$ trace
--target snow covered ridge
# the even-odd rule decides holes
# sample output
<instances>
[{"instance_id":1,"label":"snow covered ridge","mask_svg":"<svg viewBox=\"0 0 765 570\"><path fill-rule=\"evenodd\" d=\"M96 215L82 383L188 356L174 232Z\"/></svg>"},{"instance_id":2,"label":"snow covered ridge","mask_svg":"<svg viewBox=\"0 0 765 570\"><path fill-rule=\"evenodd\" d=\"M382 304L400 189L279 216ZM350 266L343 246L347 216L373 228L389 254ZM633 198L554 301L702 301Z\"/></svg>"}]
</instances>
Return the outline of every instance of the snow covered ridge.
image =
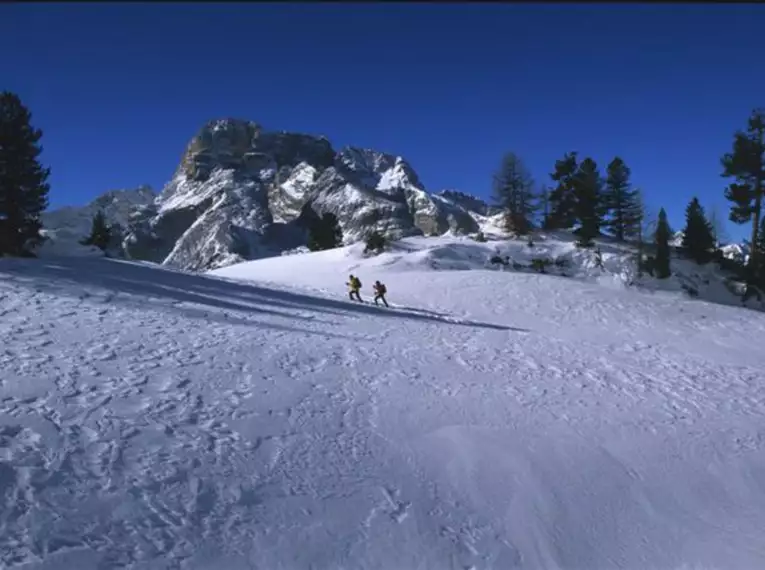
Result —
<instances>
[{"instance_id":1,"label":"snow covered ridge","mask_svg":"<svg viewBox=\"0 0 765 570\"><path fill-rule=\"evenodd\" d=\"M691 298L696 301L741 307L742 285L713 263L702 266L673 254L671 265L672 276L661 281L646 274L638 277L635 266L635 251L633 247L606 239L595 239L600 255L600 263L594 250L577 248L576 237L567 231L534 233L532 246L524 239L489 241L482 244L469 237L450 235L435 237L408 237L392 243L383 254L371 256L364 254L364 244L358 244L324 252L309 253L304 247L293 250L278 258L262 259L213 271L213 275L231 277L267 275L279 285L309 286L316 279L342 283L351 272L370 286L381 271L390 277L390 290L408 287L412 279L429 280L433 272L471 272L480 280L486 270L504 272L510 280L512 276L544 273L543 278L596 285L605 294L610 290L629 290L637 294L682 300ZM750 309L765 310L765 303L752 299L745 304ZM494 256L507 263L490 263Z\"/></svg>"},{"instance_id":2,"label":"snow covered ridge","mask_svg":"<svg viewBox=\"0 0 765 570\"><path fill-rule=\"evenodd\" d=\"M443 190L435 194L438 196L466 209L468 211L486 217L492 216L501 213L500 208L488 204L480 198L471 194L456 190Z\"/></svg>"},{"instance_id":3,"label":"snow covered ridge","mask_svg":"<svg viewBox=\"0 0 765 570\"><path fill-rule=\"evenodd\" d=\"M718 244L724 258L744 264L748 263L750 248L748 243L746 241L742 243ZM682 242L684 235L683 231L676 231L668 242L672 246L678 248L682 246Z\"/></svg>"},{"instance_id":4,"label":"snow covered ridge","mask_svg":"<svg viewBox=\"0 0 765 570\"><path fill-rule=\"evenodd\" d=\"M108 191L84 206L69 206L44 212L42 218L44 241L39 251L39 255L102 255L100 251L90 246L83 246L80 242L90 233L93 216L101 210L114 229L117 238L126 231L130 215L138 208L151 204L156 199L156 194L149 186L143 186L136 189Z\"/></svg>"},{"instance_id":5,"label":"snow covered ridge","mask_svg":"<svg viewBox=\"0 0 765 570\"><path fill-rule=\"evenodd\" d=\"M0 259L0 568L11 570L181 569L452 569L495 570L668 569L765 569L762 531L765 527L765 353L759 348L765 331L765 315L665 294L650 294L589 279L583 261L578 279L520 271L436 271L461 263L475 268L495 246L522 262L525 243L478 244L465 239L413 237L399 241L394 252L363 258L360 243L330 251L250 261L200 275L149 264L97 258ZM349 271L361 276L366 301L375 278L388 284L390 310L348 301L343 281ZM550 255L566 255L565 239L539 239ZM605 264L616 271L619 252L604 251Z\"/></svg>"},{"instance_id":6,"label":"snow covered ridge","mask_svg":"<svg viewBox=\"0 0 765 570\"><path fill-rule=\"evenodd\" d=\"M471 215L490 239L489 243L477 243L470 238L448 231L439 237L405 238L392 244L388 252L375 258L364 259L363 263L388 265L392 268L412 268L432 270L455 270L496 269L521 272L534 272L535 259L547 260L546 272L552 275L593 282L611 288L635 286L641 291L672 293L728 305L739 305L743 286L714 264L702 267L678 257L673 258L671 278L662 282L646 276L639 280L635 273L635 248L605 239L597 240L602 252L603 268L598 265L594 251L577 249L571 232L533 233L534 247L530 248L525 240L508 240L499 226L501 216L485 216L471 211ZM45 214L46 234L50 239L43 244L44 256L58 255L101 256L101 251L78 244L90 229L92 215L101 208L109 221L123 228L128 225L130 218L147 220L146 211L157 213L156 196L148 187L136 190L109 192L83 208L65 208ZM209 216L221 215L219 209L211 209L185 232L168 254L166 264L189 270L203 271L210 268L198 260L214 260L212 266L223 267L243 261L224 224L210 223ZM249 219L240 220L242 224L253 221L259 228L268 210L267 196L260 194L261 202L253 201L248 191L253 185L240 185L218 198L239 203L243 209L249 209ZM281 191L298 195L319 175L316 169L302 163L281 186ZM217 186L228 184L234 174L231 170L215 170L208 180L213 191L195 194L189 197L199 201L209 200ZM303 260L308 250L298 239L292 247L285 247L289 239L283 239L279 251L264 249L259 257L290 255ZM724 256L744 262L748 251L746 245L731 244L723 247ZM296 211L288 215L285 208L279 222L273 221L271 228L287 228L299 215ZM455 200L471 201L476 199L466 194L448 192L429 196L437 203L446 195ZM177 193L162 204L174 212L174 200L182 200L185 188L179 185ZM492 256L509 257L511 264L506 267L487 263ZM262 243L263 233L252 232L249 236L253 249ZM413 199L427 200L423 192L413 193ZM747 303L752 308L763 308L753 300ZM361 252L360 246L347 251ZM149 241L147 257L153 244Z\"/></svg>"},{"instance_id":7,"label":"snow covered ridge","mask_svg":"<svg viewBox=\"0 0 765 570\"><path fill-rule=\"evenodd\" d=\"M403 158L367 149L348 147L336 152L325 138L304 134L264 131L259 124L248 121L226 119L209 122L189 143L176 173L154 202L133 215L124 245L129 257L187 269L198 270L219 267L242 261L277 255L305 244L307 235L299 222L304 208L311 208L319 214L331 212L337 216L348 245L363 239L375 229L393 239L414 235L440 235L446 232L465 234L478 231L480 222L464 205L444 194L435 196L426 191L412 167ZM488 213L486 205L474 199L479 215Z\"/></svg>"}]
</instances>

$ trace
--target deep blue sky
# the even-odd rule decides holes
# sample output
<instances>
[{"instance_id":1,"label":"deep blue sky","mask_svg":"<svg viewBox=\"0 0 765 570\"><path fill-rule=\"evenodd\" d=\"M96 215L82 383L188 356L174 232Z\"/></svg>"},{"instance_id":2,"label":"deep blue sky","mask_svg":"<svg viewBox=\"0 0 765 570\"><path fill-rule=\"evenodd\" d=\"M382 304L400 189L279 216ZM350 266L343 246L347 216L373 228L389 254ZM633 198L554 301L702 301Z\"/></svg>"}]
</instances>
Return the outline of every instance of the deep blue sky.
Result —
<instances>
[{"instance_id":1,"label":"deep blue sky","mask_svg":"<svg viewBox=\"0 0 765 570\"><path fill-rule=\"evenodd\" d=\"M651 206L665 206L674 225L681 225L685 203L696 193L705 205L716 204L727 218L719 156L730 149L733 131L743 127L752 108L765 104L764 6L717 4L640 5L396 4L184 4L147 3L3 5L0 27L0 88L17 92L32 110L35 124L44 130L44 159L52 168L51 206L84 203L105 190L148 183L158 189L170 178L190 137L209 119L232 116L255 120L266 127L326 135L337 148L350 143L402 155L411 163L429 189L455 188L485 196L489 194L491 176L504 150L519 153L539 181L547 183L555 159L571 149L592 157L603 167L617 153L632 167L634 182L645 189ZM742 230L730 227L736 238Z\"/></svg>"}]
</instances>

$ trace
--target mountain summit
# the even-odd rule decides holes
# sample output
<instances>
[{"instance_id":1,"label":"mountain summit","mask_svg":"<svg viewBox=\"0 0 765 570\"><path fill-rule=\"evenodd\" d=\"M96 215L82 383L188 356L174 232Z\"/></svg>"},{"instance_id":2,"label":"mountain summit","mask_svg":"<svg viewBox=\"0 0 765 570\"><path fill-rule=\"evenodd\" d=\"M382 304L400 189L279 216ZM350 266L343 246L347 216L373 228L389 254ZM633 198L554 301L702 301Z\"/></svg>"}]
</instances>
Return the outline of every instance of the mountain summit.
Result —
<instances>
[{"instance_id":1,"label":"mountain summit","mask_svg":"<svg viewBox=\"0 0 765 570\"><path fill-rule=\"evenodd\" d=\"M337 216L347 245L362 240L374 230L392 239L416 235L439 235L449 231L463 234L479 230L476 218L489 210L482 201L455 200L450 192L437 195L427 192L413 168L401 157L367 149L347 147L336 153L327 138L305 134L265 131L258 123L237 119L222 119L208 122L188 144L173 178L151 204L138 208L131 217L124 245L127 256L191 270L203 270L273 255L306 243L306 234L301 221L307 207L319 215L329 211ZM465 202L473 204L477 211L464 207Z\"/></svg>"}]
</instances>

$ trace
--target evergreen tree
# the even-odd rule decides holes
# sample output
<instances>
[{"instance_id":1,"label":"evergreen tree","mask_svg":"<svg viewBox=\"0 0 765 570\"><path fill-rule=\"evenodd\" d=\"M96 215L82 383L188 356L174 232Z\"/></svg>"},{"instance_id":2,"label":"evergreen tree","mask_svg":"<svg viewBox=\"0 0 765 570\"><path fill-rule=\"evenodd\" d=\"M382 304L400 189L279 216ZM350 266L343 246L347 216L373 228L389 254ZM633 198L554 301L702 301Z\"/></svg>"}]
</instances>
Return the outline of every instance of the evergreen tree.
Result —
<instances>
[{"instance_id":1,"label":"evergreen tree","mask_svg":"<svg viewBox=\"0 0 765 570\"><path fill-rule=\"evenodd\" d=\"M329 213L325 213L322 219L324 225L326 229L327 241L327 248L330 249L336 248L342 246L343 242L343 233L336 215Z\"/></svg>"},{"instance_id":2,"label":"evergreen tree","mask_svg":"<svg viewBox=\"0 0 765 570\"><path fill-rule=\"evenodd\" d=\"M730 238L727 234L725 227L725 219L720 215L719 210L716 204L712 204L709 208L706 209L707 213L707 218L713 234L715 246L715 248L728 243Z\"/></svg>"},{"instance_id":3,"label":"evergreen tree","mask_svg":"<svg viewBox=\"0 0 765 570\"><path fill-rule=\"evenodd\" d=\"M315 215L306 214L309 235L308 240L308 248L312 251L318 251L336 248L342 245L343 238L342 233L337 217L331 213L326 213L320 218Z\"/></svg>"},{"instance_id":4,"label":"evergreen tree","mask_svg":"<svg viewBox=\"0 0 765 570\"><path fill-rule=\"evenodd\" d=\"M668 278L671 274L670 267L670 250L669 241L671 238L671 231L664 208L660 209L654 239L656 251L655 263L654 267L656 277L660 279Z\"/></svg>"},{"instance_id":5,"label":"evergreen tree","mask_svg":"<svg viewBox=\"0 0 765 570\"><path fill-rule=\"evenodd\" d=\"M84 245L93 245L99 248L101 250L105 252L113 237L113 233L111 227L107 224L106 219L102 211L99 210L93 217L90 235L80 243Z\"/></svg>"},{"instance_id":6,"label":"evergreen tree","mask_svg":"<svg viewBox=\"0 0 765 570\"><path fill-rule=\"evenodd\" d=\"M529 172L519 157L510 151L503 156L499 170L494 177L494 199L504 212L506 230L521 235L527 234L532 228L532 218L535 210L533 188L533 180Z\"/></svg>"},{"instance_id":7,"label":"evergreen tree","mask_svg":"<svg viewBox=\"0 0 765 570\"><path fill-rule=\"evenodd\" d=\"M539 210L541 214L541 221L540 225L543 230L552 230L550 208L550 199L549 201L550 192L547 187L543 187L539 195Z\"/></svg>"},{"instance_id":8,"label":"evergreen tree","mask_svg":"<svg viewBox=\"0 0 765 570\"><path fill-rule=\"evenodd\" d=\"M731 202L730 219L733 223L742 224L751 223L751 244L759 243L759 231L763 194L765 190L765 110L755 109L749 117L746 132L737 131L734 136L733 151L722 156L723 177L736 180L725 189L725 197ZM758 271L760 255L754 246L749 261L753 271L748 274L753 275Z\"/></svg>"},{"instance_id":9,"label":"evergreen tree","mask_svg":"<svg viewBox=\"0 0 765 570\"><path fill-rule=\"evenodd\" d=\"M763 216L760 222L760 227L758 233L758 242L750 249L757 249L757 254L756 258L758 261L758 265L754 271L754 277L760 287L765 288L765 216Z\"/></svg>"},{"instance_id":10,"label":"evergreen tree","mask_svg":"<svg viewBox=\"0 0 765 570\"><path fill-rule=\"evenodd\" d=\"M577 152L565 153L563 158L556 161L554 170L550 175L552 180L558 184L549 194L549 201L551 206L550 223L551 228L568 229L574 226L576 222L576 202L574 184L574 179L578 169Z\"/></svg>"},{"instance_id":11,"label":"evergreen tree","mask_svg":"<svg viewBox=\"0 0 765 570\"><path fill-rule=\"evenodd\" d=\"M615 157L607 166L604 197L604 204L610 216L606 224L611 234L619 241L636 238L640 230L639 226L640 208L638 191L632 187L630 181L631 171L620 157Z\"/></svg>"},{"instance_id":12,"label":"evergreen tree","mask_svg":"<svg viewBox=\"0 0 765 570\"><path fill-rule=\"evenodd\" d=\"M699 264L704 264L711 261L715 247L715 242L712 228L698 199L694 197L686 208L686 225L683 231L682 247L687 255Z\"/></svg>"},{"instance_id":13,"label":"evergreen tree","mask_svg":"<svg viewBox=\"0 0 765 570\"><path fill-rule=\"evenodd\" d=\"M306 203L302 209L297 223L306 230L308 235L307 246L311 251L317 251L321 250L322 236L322 231L321 218L314 210L309 203Z\"/></svg>"},{"instance_id":14,"label":"evergreen tree","mask_svg":"<svg viewBox=\"0 0 765 570\"><path fill-rule=\"evenodd\" d=\"M40 231L41 227L40 215L47 208L49 187L47 181L50 171L42 166L38 159L42 151L40 142L42 131L31 126L31 113L23 104L17 95L7 91L0 94L0 254L21 255L30 254L30 249L41 241Z\"/></svg>"},{"instance_id":15,"label":"evergreen tree","mask_svg":"<svg viewBox=\"0 0 765 570\"><path fill-rule=\"evenodd\" d=\"M644 230L646 223L646 209L644 200L641 192L638 190L636 195L638 227L637 240L637 261L636 265L638 278L642 278L644 269L645 236L646 232Z\"/></svg>"},{"instance_id":16,"label":"evergreen tree","mask_svg":"<svg viewBox=\"0 0 765 570\"><path fill-rule=\"evenodd\" d=\"M301 227L305 229L310 231L310 229L320 218L312 207L310 203L305 203L301 209L300 215L297 220L297 224Z\"/></svg>"},{"instance_id":17,"label":"evergreen tree","mask_svg":"<svg viewBox=\"0 0 765 570\"><path fill-rule=\"evenodd\" d=\"M641 190L636 188L635 190L636 216L637 221L635 238L636 244L636 249L637 271L638 277L642 277L646 271L652 276L654 275L654 253L655 246L654 242L657 226L657 215L653 209L649 207ZM671 229L667 231L671 235Z\"/></svg>"},{"instance_id":18,"label":"evergreen tree","mask_svg":"<svg viewBox=\"0 0 765 570\"><path fill-rule=\"evenodd\" d=\"M593 239L599 235L602 222L601 202L602 198L602 181L595 161L587 157L579 166L573 181L575 202L575 215L580 224L578 244L583 247L589 247L593 245Z\"/></svg>"},{"instance_id":19,"label":"evergreen tree","mask_svg":"<svg viewBox=\"0 0 765 570\"><path fill-rule=\"evenodd\" d=\"M387 243L387 241L383 234L375 230L368 235L365 241L365 253L372 252L380 251L384 249Z\"/></svg>"}]
</instances>

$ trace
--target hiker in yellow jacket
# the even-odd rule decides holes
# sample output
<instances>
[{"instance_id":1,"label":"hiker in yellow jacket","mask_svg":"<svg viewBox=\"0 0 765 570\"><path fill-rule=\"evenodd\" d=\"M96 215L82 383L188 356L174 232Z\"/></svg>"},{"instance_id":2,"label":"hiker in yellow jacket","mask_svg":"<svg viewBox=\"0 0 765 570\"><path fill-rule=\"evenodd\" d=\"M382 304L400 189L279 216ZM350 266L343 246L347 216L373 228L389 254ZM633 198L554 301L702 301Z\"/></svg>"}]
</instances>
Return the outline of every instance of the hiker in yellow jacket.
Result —
<instances>
[{"instance_id":1,"label":"hiker in yellow jacket","mask_svg":"<svg viewBox=\"0 0 765 570\"><path fill-rule=\"evenodd\" d=\"M354 296L356 301L362 302L362 300L359 293L362 286L361 282L358 277L356 277L351 274L349 277L349 282L345 284L349 287L349 296L351 300L354 300Z\"/></svg>"}]
</instances>

